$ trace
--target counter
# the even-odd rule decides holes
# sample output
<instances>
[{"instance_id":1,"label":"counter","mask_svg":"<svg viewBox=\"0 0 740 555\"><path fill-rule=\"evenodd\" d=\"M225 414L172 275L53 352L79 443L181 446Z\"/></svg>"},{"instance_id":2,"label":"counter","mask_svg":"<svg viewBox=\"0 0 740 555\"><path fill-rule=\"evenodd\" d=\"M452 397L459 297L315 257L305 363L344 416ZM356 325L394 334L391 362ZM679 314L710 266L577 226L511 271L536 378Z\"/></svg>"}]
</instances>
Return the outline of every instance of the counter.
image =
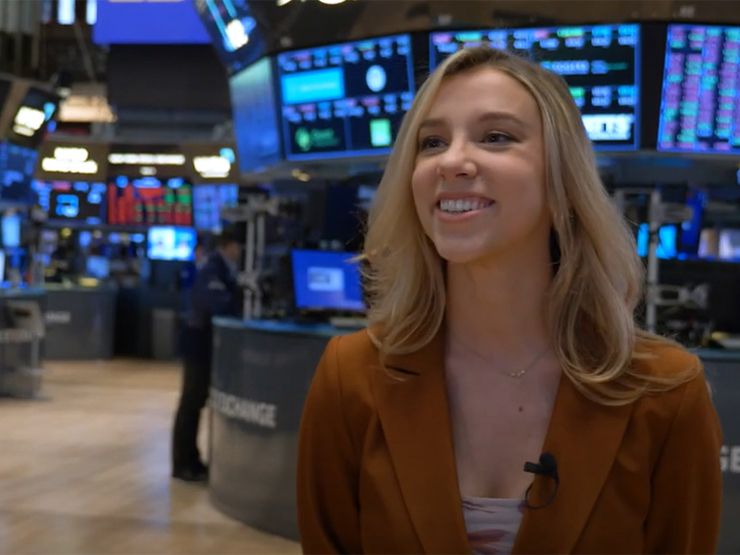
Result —
<instances>
[{"instance_id":1,"label":"counter","mask_svg":"<svg viewBox=\"0 0 740 555\"><path fill-rule=\"evenodd\" d=\"M115 326L115 315L117 288L113 285L102 285L95 287L86 287L74 285L46 284L45 288L47 295L47 303L44 316L46 325L45 356L49 360L93 360L113 358Z\"/></svg>"},{"instance_id":2,"label":"counter","mask_svg":"<svg viewBox=\"0 0 740 555\"><path fill-rule=\"evenodd\" d=\"M295 498L297 443L301 412L316 366L330 337L337 334L335 328L328 326L299 326L287 323L265 322L245 322L216 318L214 322L214 358L210 404L209 490L212 502L221 511L253 527L294 540L298 539Z\"/></svg>"},{"instance_id":3,"label":"counter","mask_svg":"<svg viewBox=\"0 0 740 555\"><path fill-rule=\"evenodd\" d=\"M253 527L294 540L298 539L295 502L297 439L302 408L317 364L330 337L344 332L328 326L304 326L275 322L245 322L215 318L214 335L215 345L211 395L210 444L210 494L213 504L221 511ZM702 359L713 390L714 401L724 430L724 446L721 459L724 481L722 529L719 553L740 553L740 449L740 352L700 350L696 354Z\"/></svg>"},{"instance_id":4,"label":"counter","mask_svg":"<svg viewBox=\"0 0 740 555\"><path fill-rule=\"evenodd\" d=\"M694 351L702 360L712 390L713 400L723 428L723 447L720 461L723 471L723 510L720 542L718 554L740 553L740 492L740 351L704 350Z\"/></svg>"}]
</instances>

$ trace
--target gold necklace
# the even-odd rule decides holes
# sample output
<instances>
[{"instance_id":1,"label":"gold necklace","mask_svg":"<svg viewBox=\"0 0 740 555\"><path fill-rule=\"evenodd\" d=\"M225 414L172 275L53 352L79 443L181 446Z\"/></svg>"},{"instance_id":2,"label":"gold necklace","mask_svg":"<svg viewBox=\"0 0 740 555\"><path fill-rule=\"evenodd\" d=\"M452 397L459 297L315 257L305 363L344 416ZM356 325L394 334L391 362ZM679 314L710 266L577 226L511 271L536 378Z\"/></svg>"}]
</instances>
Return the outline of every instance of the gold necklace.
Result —
<instances>
[{"instance_id":1,"label":"gold necklace","mask_svg":"<svg viewBox=\"0 0 740 555\"><path fill-rule=\"evenodd\" d=\"M511 372L507 374L511 377L518 379L525 375L530 369L534 367L536 363L540 361L548 351L550 348L545 348L525 369L515 372Z\"/></svg>"}]
</instances>

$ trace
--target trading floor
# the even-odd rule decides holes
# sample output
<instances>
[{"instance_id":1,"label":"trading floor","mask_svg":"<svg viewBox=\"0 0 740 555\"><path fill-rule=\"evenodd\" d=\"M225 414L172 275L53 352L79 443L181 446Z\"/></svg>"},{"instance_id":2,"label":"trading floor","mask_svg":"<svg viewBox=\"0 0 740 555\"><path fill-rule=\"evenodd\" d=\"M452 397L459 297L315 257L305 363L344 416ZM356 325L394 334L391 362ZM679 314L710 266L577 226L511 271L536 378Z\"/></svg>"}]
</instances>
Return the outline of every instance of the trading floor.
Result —
<instances>
[{"instance_id":1,"label":"trading floor","mask_svg":"<svg viewBox=\"0 0 740 555\"><path fill-rule=\"evenodd\" d=\"M288 554L301 552L297 544L255 531L218 513L209 502L206 488L172 481L169 477L170 428L178 393L180 375L177 365L134 361L118 361L107 363L45 363L48 373L43 388L44 400L30 401L0 400L0 553L11 554L199 554Z\"/></svg>"}]
</instances>

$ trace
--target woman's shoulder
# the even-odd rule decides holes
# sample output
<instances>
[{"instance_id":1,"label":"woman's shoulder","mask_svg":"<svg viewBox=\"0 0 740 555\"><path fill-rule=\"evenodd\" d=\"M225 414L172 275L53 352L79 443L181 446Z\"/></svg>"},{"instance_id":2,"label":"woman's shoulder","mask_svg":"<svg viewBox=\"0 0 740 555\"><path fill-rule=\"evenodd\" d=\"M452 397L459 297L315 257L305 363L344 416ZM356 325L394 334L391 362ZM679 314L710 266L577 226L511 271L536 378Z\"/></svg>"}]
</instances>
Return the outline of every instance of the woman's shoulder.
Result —
<instances>
[{"instance_id":1,"label":"woman's shoulder","mask_svg":"<svg viewBox=\"0 0 740 555\"><path fill-rule=\"evenodd\" d=\"M682 382L684 376L698 377L702 372L701 362L696 355L677 343L657 337L649 337L639 341L633 356L633 366L638 374L654 378Z\"/></svg>"}]
</instances>

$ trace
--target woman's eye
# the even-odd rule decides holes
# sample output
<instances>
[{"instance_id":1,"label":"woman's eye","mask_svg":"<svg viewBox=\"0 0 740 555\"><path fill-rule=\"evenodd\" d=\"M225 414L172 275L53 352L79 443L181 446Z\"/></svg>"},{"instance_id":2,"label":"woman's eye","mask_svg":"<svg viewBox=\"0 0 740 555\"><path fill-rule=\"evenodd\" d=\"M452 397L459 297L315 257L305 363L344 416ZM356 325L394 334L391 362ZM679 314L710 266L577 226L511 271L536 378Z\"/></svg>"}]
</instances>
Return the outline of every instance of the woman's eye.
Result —
<instances>
[{"instance_id":1,"label":"woman's eye","mask_svg":"<svg viewBox=\"0 0 740 555\"><path fill-rule=\"evenodd\" d=\"M485 135L484 142L489 143L498 144L510 142L513 140L510 136L503 133L497 132L491 132Z\"/></svg>"},{"instance_id":2,"label":"woman's eye","mask_svg":"<svg viewBox=\"0 0 740 555\"><path fill-rule=\"evenodd\" d=\"M427 137L419 140L419 150L427 150L431 149L438 148L443 145L443 141L437 137Z\"/></svg>"}]
</instances>

